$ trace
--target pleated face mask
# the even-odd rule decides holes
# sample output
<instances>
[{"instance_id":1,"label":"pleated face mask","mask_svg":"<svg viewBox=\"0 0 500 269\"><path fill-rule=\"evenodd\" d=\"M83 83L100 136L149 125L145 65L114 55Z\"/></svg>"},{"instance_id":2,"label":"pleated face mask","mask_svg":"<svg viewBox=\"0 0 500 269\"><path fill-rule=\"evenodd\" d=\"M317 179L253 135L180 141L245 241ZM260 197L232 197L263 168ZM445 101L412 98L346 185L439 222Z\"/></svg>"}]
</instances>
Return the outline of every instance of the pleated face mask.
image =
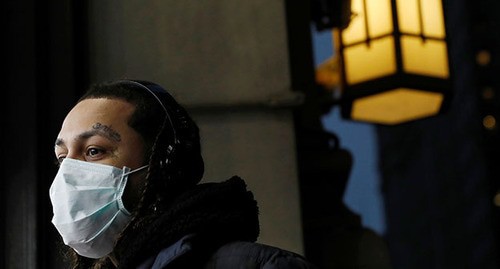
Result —
<instances>
[{"instance_id":1,"label":"pleated face mask","mask_svg":"<svg viewBox=\"0 0 500 269\"><path fill-rule=\"evenodd\" d=\"M127 167L121 169L108 165L87 162L66 158L62 162L55 178L50 188L50 197L53 208L53 214L52 222L62 237L65 244L73 248L79 255L94 259L103 257L112 252L118 236L129 222L131 217L129 212L124 206L122 197L129 175L143 169L148 166L141 167L132 171Z\"/></svg>"}]
</instances>

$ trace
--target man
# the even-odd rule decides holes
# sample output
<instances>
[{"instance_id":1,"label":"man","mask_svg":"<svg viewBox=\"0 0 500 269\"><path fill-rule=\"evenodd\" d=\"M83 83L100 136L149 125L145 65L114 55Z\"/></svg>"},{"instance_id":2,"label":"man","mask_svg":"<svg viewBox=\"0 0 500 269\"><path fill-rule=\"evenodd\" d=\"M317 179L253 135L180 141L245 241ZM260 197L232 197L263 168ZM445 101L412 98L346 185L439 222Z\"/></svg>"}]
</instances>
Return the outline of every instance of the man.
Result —
<instances>
[{"instance_id":1,"label":"man","mask_svg":"<svg viewBox=\"0 0 500 269\"><path fill-rule=\"evenodd\" d=\"M69 113L65 119L55 144L55 154L61 165L50 189L50 195L54 212L53 223L61 235L65 244L72 248L74 268L314 268L299 255L276 248L255 243L259 233L258 208L251 192L247 191L244 181L236 176L221 183L198 184L203 174L203 161L201 156L198 127L181 106L159 85L145 81L119 80L95 85L86 93Z\"/></svg>"}]
</instances>

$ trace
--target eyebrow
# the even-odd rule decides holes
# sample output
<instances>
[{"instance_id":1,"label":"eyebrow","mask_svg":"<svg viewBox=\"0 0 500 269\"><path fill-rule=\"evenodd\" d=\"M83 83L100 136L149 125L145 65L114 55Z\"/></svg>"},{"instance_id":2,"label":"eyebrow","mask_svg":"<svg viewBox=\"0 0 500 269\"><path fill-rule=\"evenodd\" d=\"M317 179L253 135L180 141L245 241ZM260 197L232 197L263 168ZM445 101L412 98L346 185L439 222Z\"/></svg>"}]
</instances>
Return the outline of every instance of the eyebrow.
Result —
<instances>
[{"instance_id":1,"label":"eyebrow","mask_svg":"<svg viewBox=\"0 0 500 269\"><path fill-rule=\"evenodd\" d=\"M120 134L110 127L106 125L104 125L100 123L97 123L92 126L92 130L89 130L81 133L77 136L77 140L85 140L97 135L101 136L111 141L116 142L120 142L121 138ZM55 142L55 146L64 146L65 144L64 140L60 138L57 138Z\"/></svg>"},{"instance_id":2,"label":"eyebrow","mask_svg":"<svg viewBox=\"0 0 500 269\"><path fill-rule=\"evenodd\" d=\"M63 139L57 138L55 141L55 146L61 146L65 145L65 143Z\"/></svg>"}]
</instances>

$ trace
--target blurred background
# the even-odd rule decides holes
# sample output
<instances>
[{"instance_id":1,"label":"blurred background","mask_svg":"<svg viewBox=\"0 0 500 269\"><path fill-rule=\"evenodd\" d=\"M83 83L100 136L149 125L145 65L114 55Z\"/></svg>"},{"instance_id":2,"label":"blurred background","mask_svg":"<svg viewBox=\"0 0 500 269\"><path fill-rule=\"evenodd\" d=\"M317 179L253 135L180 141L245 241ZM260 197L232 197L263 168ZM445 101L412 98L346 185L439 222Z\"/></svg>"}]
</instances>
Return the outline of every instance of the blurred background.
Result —
<instances>
[{"instance_id":1,"label":"blurred background","mask_svg":"<svg viewBox=\"0 0 500 269\"><path fill-rule=\"evenodd\" d=\"M261 229L260 242L300 253L322 268L500 268L500 164L500 135L496 120L500 115L500 99L496 93L500 85L500 2L495 0L313 0L306 1L150 0L95 1L19 0L5 2L6 34L4 38L7 77L2 106L0 195L0 268L67 268L59 236L50 221L53 215L47 191L56 172L53 144L65 115L91 83L120 78L152 80L165 87L190 113L200 126L206 169L204 182L225 180L235 174L244 178L259 202Z\"/></svg>"}]
</instances>

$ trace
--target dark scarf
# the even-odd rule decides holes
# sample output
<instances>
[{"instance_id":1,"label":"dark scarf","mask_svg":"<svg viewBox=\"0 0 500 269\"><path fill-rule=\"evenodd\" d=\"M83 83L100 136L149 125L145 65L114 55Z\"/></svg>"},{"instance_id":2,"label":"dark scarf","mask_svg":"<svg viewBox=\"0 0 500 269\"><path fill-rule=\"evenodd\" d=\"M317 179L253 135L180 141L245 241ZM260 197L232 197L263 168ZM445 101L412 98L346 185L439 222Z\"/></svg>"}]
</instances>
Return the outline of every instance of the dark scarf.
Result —
<instances>
[{"instance_id":1,"label":"dark scarf","mask_svg":"<svg viewBox=\"0 0 500 269\"><path fill-rule=\"evenodd\" d=\"M252 193L246 189L246 185L243 180L236 176L224 182L199 184L191 190L184 193L177 197L171 205L146 225L138 225L127 232L128 236L121 239L116 248L121 269L134 268L144 260L156 254L162 249L172 244L187 234L195 234L203 238L204 246L207 250L213 250L218 246L231 241L238 240L255 242L259 233L258 209Z\"/></svg>"}]
</instances>

